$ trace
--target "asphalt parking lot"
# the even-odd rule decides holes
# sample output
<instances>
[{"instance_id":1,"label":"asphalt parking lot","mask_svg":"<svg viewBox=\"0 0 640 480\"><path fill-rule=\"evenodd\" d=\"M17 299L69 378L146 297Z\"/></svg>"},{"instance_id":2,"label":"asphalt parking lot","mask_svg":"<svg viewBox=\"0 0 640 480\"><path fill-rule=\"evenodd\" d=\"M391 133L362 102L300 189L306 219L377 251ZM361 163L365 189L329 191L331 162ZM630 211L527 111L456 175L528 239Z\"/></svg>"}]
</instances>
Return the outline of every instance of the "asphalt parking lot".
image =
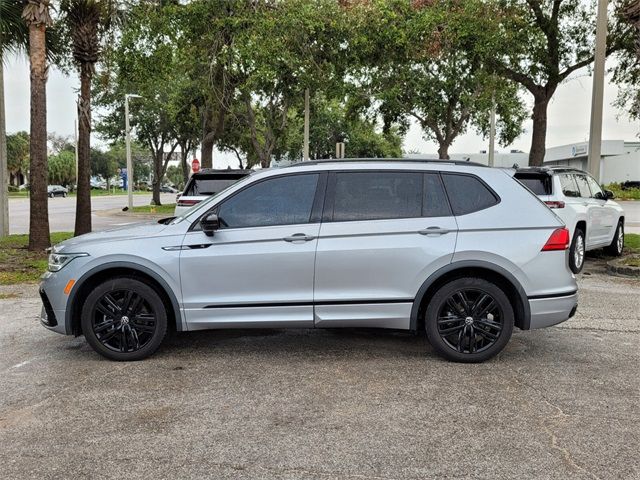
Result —
<instances>
[{"instance_id":1,"label":"asphalt parking lot","mask_svg":"<svg viewBox=\"0 0 640 480\"><path fill-rule=\"evenodd\" d=\"M480 366L453 364L440 360L422 337L371 331L241 331L189 333L175 336L150 360L134 363L112 363L97 356L81 338L64 337L44 330L35 319L41 307L35 286L1 289L0 311L0 477L5 478L215 478L332 479L461 478L640 479L640 281L605 276L599 262L590 262L580 280L580 306L576 318L560 326L533 332L516 332L502 355Z\"/></svg>"}]
</instances>

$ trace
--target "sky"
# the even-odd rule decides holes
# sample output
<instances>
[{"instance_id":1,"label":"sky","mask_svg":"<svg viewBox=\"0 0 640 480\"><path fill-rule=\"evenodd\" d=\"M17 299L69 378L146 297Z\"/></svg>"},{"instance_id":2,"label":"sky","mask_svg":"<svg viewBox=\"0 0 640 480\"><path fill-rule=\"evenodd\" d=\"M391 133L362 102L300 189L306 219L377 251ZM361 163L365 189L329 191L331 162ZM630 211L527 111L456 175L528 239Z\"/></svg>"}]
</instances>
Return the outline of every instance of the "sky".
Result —
<instances>
[{"instance_id":1,"label":"sky","mask_svg":"<svg viewBox=\"0 0 640 480\"><path fill-rule=\"evenodd\" d=\"M592 79L584 69L577 72L567 81L558 88L549 106L547 147L551 147L584 141L588 140ZM47 88L47 127L49 131L66 136L73 136L76 100L79 83L76 73L66 76L57 69L51 68ZM4 70L7 131L11 133L22 130L29 131L29 69L27 59L22 56L8 59ZM640 124L630 121L624 112L611 105L617 97L617 87L608 81L605 88L603 130L603 140L637 140ZM450 153L475 153L488 148L488 140L470 131L457 139L450 149ZM425 140L418 125L413 124L404 140L404 151L412 150L427 154L435 155L437 148L435 143ZM525 132L508 147L497 147L500 153L516 149L529 152L532 123L528 120L524 126ZM238 167L235 155L216 152L214 156L214 168ZM532 105L531 97L526 93L522 96ZM101 139L95 139L99 144Z\"/></svg>"}]
</instances>

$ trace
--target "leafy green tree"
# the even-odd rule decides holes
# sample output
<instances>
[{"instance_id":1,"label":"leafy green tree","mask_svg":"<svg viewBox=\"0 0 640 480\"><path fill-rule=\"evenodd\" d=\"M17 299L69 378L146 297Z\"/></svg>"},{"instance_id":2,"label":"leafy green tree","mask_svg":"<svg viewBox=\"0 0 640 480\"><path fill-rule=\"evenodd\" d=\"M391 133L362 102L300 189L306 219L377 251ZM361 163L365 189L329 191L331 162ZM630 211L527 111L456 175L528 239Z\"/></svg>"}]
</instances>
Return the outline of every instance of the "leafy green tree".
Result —
<instances>
[{"instance_id":1,"label":"leafy green tree","mask_svg":"<svg viewBox=\"0 0 640 480\"><path fill-rule=\"evenodd\" d=\"M581 0L501 0L493 13L488 12L486 18L494 20L486 22L484 47L492 54L491 66L496 73L523 86L533 97L534 103L532 115L533 123L532 140L529 158L529 165L542 165L546 150L547 114L548 105L559 85L568 80L572 73L591 64L594 59L595 26L596 18L594 3ZM606 51L607 55L622 48L630 30L618 21L616 16L611 16Z\"/></svg>"},{"instance_id":2,"label":"leafy green tree","mask_svg":"<svg viewBox=\"0 0 640 480\"><path fill-rule=\"evenodd\" d=\"M67 186L72 185L75 181L75 165L76 167L75 154L73 151L64 150L54 155L48 157L48 178L49 184L57 184Z\"/></svg>"},{"instance_id":3,"label":"leafy green tree","mask_svg":"<svg viewBox=\"0 0 640 480\"><path fill-rule=\"evenodd\" d=\"M406 2L383 2L373 9L367 6L356 12L356 26L362 39L356 52L360 68L356 73L357 86L362 85L366 89L354 88L365 95L361 100L362 106L376 109L387 126L398 124L404 131L412 120L417 120L425 137L438 143L439 158L449 159L449 148L456 138L472 127L482 134L487 136L489 128L489 112L495 99L499 119L498 124L499 142L509 145L521 132L525 114L523 105L519 99L517 83L496 79L489 69L488 62L491 53L483 48L484 32L482 23L486 21L487 6L482 2L472 0L462 3L445 0L440 2L427 2L410 4ZM369 95L376 101L372 105L369 100Z\"/></svg>"},{"instance_id":4,"label":"leafy green tree","mask_svg":"<svg viewBox=\"0 0 640 480\"><path fill-rule=\"evenodd\" d=\"M26 177L28 172L29 162L29 133L22 131L7 136L7 150L8 172L17 182L16 186L19 186L22 177L26 183Z\"/></svg>"},{"instance_id":5,"label":"leafy green tree","mask_svg":"<svg viewBox=\"0 0 640 480\"><path fill-rule=\"evenodd\" d=\"M183 175L182 167L180 166L171 165L167 169L165 176L169 183L179 190L181 190L184 188L185 182Z\"/></svg>"},{"instance_id":6,"label":"leafy green tree","mask_svg":"<svg viewBox=\"0 0 640 480\"><path fill-rule=\"evenodd\" d=\"M116 140L124 137L124 96L128 93L136 93L144 98L131 100L132 112L131 126L138 141L147 147L153 159L152 168L152 200L155 204L160 205L160 186L169 162L178 146L177 118L182 110L190 106L189 99L184 99L175 37L176 33L168 15L174 7L143 3L133 7L120 33L119 42L109 51L106 63L110 66L99 72L96 101L108 111L96 128L105 138Z\"/></svg>"},{"instance_id":7,"label":"leafy green tree","mask_svg":"<svg viewBox=\"0 0 640 480\"><path fill-rule=\"evenodd\" d=\"M117 174L118 165L113 156L109 155L109 153L92 147L90 151L91 175L98 175L104 179L105 178L107 190L110 190L112 180Z\"/></svg>"},{"instance_id":8,"label":"leafy green tree","mask_svg":"<svg viewBox=\"0 0 640 480\"><path fill-rule=\"evenodd\" d=\"M625 39L624 47L621 51L618 57L617 65L614 71L613 81L617 83L619 87L618 97L615 102L616 106L622 110L627 112L631 119L640 120L640 2L634 1L626 1L618 11L623 21L627 23L631 28L631 32Z\"/></svg>"}]
</instances>

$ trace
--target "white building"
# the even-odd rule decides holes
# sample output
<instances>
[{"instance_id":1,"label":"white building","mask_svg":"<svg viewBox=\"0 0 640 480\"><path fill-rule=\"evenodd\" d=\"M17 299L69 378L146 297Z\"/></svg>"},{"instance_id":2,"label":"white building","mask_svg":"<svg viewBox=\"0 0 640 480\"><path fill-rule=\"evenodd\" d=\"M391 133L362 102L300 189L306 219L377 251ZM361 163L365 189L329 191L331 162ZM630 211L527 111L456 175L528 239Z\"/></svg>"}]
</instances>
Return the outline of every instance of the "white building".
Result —
<instances>
[{"instance_id":1,"label":"white building","mask_svg":"<svg viewBox=\"0 0 640 480\"><path fill-rule=\"evenodd\" d=\"M623 140L604 140L601 147L601 184L608 184L613 182L640 181L640 142L627 142ZM544 166L566 166L588 171L588 141L554 147L547 148L544 161ZM516 165L520 167L528 166L528 153L516 150L506 153L495 152L495 167L512 167ZM450 154L451 160L465 160L488 165L488 155L486 151L474 154ZM424 155L413 154L407 154L406 158L428 158Z\"/></svg>"}]
</instances>

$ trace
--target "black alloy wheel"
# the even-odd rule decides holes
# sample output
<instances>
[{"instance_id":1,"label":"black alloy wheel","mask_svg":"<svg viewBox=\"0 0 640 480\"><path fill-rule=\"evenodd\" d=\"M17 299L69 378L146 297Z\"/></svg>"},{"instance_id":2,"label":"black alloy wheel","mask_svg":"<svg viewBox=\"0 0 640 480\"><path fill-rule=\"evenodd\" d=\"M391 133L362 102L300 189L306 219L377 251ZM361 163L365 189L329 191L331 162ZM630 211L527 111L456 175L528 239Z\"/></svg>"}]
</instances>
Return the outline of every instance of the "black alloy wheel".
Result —
<instances>
[{"instance_id":1,"label":"black alloy wheel","mask_svg":"<svg viewBox=\"0 0 640 480\"><path fill-rule=\"evenodd\" d=\"M437 291L427 308L426 325L427 337L438 353L451 360L465 362L480 362L492 357L502 350L510 338L514 322L513 309L505 294L497 285L480 278L462 278L450 282Z\"/></svg>"},{"instance_id":2,"label":"black alloy wheel","mask_svg":"<svg viewBox=\"0 0 640 480\"><path fill-rule=\"evenodd\" d=\"M138 360L149 356L158 348L166 333L167 325L167 316L165 306L161 298L153 288L140 280L129 278L118 278L99 285L88 297L83 308L82 319L82 326L86 339L97 352L113 360Z\"/></svg>"}]
</instances>

